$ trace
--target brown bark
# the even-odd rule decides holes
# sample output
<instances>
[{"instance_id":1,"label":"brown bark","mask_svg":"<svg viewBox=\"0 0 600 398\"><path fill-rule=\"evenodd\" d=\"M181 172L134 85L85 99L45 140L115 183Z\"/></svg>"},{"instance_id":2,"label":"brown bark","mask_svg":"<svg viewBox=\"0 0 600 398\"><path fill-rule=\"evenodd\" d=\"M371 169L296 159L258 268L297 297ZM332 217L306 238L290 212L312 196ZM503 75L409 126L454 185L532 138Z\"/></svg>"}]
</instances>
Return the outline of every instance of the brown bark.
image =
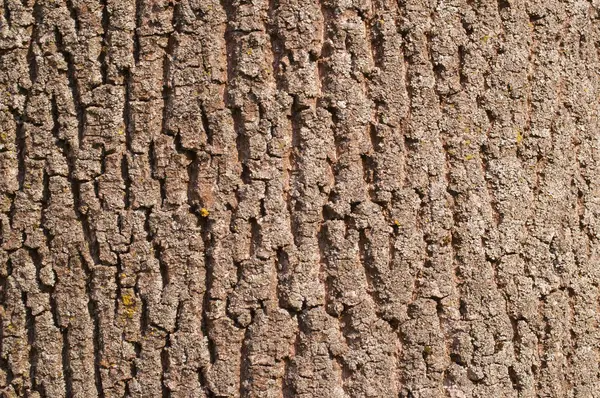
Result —
<instances>
[{"instance_id":1,"label":"brown bark","mask_svg":"<svg viewBox=\"0 0 600 398\"><path fill-rule=\"evenodd\" d=\"M598 146L600 17L598 1L413 0L0 0L0 316L0 390L5 397L585 397L600 397L599 343L600 155Z\"/></svg>"}]
</instances>

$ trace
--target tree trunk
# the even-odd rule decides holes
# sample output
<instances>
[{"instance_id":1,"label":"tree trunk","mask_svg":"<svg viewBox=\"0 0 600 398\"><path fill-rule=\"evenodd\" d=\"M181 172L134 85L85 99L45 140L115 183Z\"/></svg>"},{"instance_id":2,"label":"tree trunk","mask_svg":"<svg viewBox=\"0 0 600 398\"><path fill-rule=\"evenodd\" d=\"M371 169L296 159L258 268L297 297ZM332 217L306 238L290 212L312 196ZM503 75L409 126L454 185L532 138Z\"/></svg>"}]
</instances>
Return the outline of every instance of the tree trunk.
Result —
<instances>
[{"instance_id":1,"label":"tree trunk","mask_svg":"<svg viewBox=\"0 0 600 398\"><path fill-rule=\"evenodd\" d=\"M599 1L431 0L3 0L0 34L0 389L5 397L416 397L600 397L600 267L599 29Z\"/></svg>"}]
</instances>

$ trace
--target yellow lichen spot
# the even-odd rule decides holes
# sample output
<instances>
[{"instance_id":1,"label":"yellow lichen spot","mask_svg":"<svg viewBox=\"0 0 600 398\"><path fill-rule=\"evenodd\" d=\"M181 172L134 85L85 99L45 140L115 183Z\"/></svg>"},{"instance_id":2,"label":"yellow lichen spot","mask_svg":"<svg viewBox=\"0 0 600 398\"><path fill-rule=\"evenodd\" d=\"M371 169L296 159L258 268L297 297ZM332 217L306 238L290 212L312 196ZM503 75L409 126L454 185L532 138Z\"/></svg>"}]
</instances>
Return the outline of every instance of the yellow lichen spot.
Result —
<instances>
[{"instance_id":1,"label":"yellow lichen spot","mask_svg":"<svg viewBox=\"0 0 600 398\"><path fill-rule=\"evenodd\" d=\"M474 157L474 155L470 154L468 154L463 158L467 161L469 161L473 159Z\"/></svg>"},{"instance_id":2,"label":"yellow lichen spot","mask_svg":"<svg viewBox=\"0 0 600 398\"><path fill-rule=\"evenodd\" d=\"M471 141L469 140L465 140L464 143L465 146L469 146L471 143Z\"/></svg>"},{"instance_id":3,"label":"yellow lichen spot","mask_svg":"<svg viewBox=\"0 0 600 398\"><path fill-rule=\"evenodd\" d=\"M130 319L134 316L135 312L135 308L134 299L132 295L128 294L124 294L121 299L123 304L125 307L123 312L124 316Z\"/></svg>"},{"instance_id":4,"label":"yellow lichen spot","mask_svg":"<svg viewBox=\"0 0 600 398\"><path fill-rule=\"evenodd\" d=\"M483 36L481 40L482 40L483 43L487 43L489 41L490 37L489 35L484 35L486 36Z\"/></svg>"},{"instance_id":5,"label":"yellow lichen spot","mask_svg":"<svg viewBox=\"0 0 600 398\"><path fill-rule=\"evenodd\" d=\"M450 242L451 244L452 239L451 235L447 235L442 238L441 243L445 246L447 246Z\"/></svg>"},{"instance_id":6,"label":"yellow lichen spot","mask_svg":"<svg viewBox=\"0 0 600 398\"><path fill-rule=\"evenodd\" d=\"M133 308L126 308L124 311L124 314L127 318L132 319L135 313L135 309Z\"/></svg>"},{"instance_id":7,"label":"yellow lichen spot","mask_svg":"<svg viewBox=\"0 0 600 398\"><path fill-rule=\"evenodd\" d=\"M124 272L120 274L120 278L123 279L125 279L127 276Z\"/></svg>"},{"instance_id":8,"label":"yellow lichen spot","mask_svg":"<svg viewBox=\"0 0 600 398\"><path fill-rule=\"evenodd\" d=\"M252 55L253 53L252 49L250 48L245 52L249 55Z\"/></svg>"},{"instance_id":9,"label":"yellow lichen spot","mask_svg":"<svg viewBox=\"0 0 600 398\"><path fill-rule=\"evenodd\" d=\"M6 142L8 137L7 133L4 132L0 134L0 141L5 142Z\"/></svg>"},{"instance_id":10,"label":"yellow lichen spot","mask_svg":"<svg viewBox=\"0 0 600 398\"><path fill-rule=\"evenodd\" d=\"M210 212L205 208L201 208L200 211L200 215L205 218L209 216Z\"/></svg>"},{"instance_id":11,"label":"yellow lichen spot","mask_svg":"<svg viewBox=\"0 0 600 398\"><path fill-rule=\"evenodd\" d=\"M121 129L119 130L118 131L118 135L122 136L126 133Z\"/></svg>"},{"instance_id":12,"label":"yellow lichen spot","mask_svg":"<svg viewBox=\"0 0 600 398\"><path fill-rule=\"evenodd\" d=\"M428 356L432 354L433 350L431 346L427 345L426 345L423 350L423 354L424 356Z\"/></svg>"},{"instance_id":13,"label":"yellow lichen spot","mask_svg":"<svg viewBox=\"0 0 600 398\"><path fill-rule=\"evenodd\" d=\"M521 144L521 143L523 140L523 136L521 132L519 131L517 131L516 140L517 144Z\"/></svg>"},{"instance_id":14,"label":"yellow lichen spot","mask_svg":"<svg viewBox=\"0 0 600 398\"><path fill-rule=\"evenodd\" d=\"M122 301L125 306L128 307L133 306L134 304L134 298L129 294L124 294L122 297Z\"/></svg>"},{"instance_id":15,"label":"yellow lichen spot","mask_svg":"<svg viewBox=\"0 0 600 398\"><path fill-rule=\"evenodd\" d=\"M396 218L394 221L394 225L398 227L402 225L401 224Z\"/></svg>"}]
</instances>

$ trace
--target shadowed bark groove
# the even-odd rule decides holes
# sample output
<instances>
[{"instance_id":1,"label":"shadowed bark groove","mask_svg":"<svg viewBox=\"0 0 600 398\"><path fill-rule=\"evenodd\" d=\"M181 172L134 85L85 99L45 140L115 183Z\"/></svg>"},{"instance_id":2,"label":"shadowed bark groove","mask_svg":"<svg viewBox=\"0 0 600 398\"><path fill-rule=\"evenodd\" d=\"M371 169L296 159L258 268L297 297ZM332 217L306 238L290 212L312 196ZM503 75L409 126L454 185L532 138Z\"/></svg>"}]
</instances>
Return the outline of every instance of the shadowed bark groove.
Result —
<instances>
[{"instance_id":1,"label":"shadowed bark groove","mask_svg":"<svg viewBox=\"0 0 600 398\"><path fill-rule=\"evenodd\" d=\"M424 1L420 0L99 0L29 1L3 0L0 15L0 395L10 397L401 397L405 398L530 397L594 397L600 390L599 337L600 163L598 148L600 77L600 11L594 2L479 0Z\"/></svg>"}]
</instances>

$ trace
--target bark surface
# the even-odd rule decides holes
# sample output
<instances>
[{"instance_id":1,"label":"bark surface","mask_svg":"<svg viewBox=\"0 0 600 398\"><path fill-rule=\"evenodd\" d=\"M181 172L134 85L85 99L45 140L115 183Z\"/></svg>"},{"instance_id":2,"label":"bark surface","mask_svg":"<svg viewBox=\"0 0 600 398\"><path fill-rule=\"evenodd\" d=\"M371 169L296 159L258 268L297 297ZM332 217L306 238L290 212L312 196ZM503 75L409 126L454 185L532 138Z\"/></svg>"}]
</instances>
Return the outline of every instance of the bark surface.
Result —
<instances>
[{"instance_id":1,"label":"bark surface","mask_svg":"<svg viewBox=\"0 0 600 398\"><path fill-rule=\"evenodd\" d=\"M600 173L599 96L600 1L594 0L180 0L0 0L0 394L7 397L400 397L404 398L531 397L600 397Z\"/></svg>"}]
</instances>

